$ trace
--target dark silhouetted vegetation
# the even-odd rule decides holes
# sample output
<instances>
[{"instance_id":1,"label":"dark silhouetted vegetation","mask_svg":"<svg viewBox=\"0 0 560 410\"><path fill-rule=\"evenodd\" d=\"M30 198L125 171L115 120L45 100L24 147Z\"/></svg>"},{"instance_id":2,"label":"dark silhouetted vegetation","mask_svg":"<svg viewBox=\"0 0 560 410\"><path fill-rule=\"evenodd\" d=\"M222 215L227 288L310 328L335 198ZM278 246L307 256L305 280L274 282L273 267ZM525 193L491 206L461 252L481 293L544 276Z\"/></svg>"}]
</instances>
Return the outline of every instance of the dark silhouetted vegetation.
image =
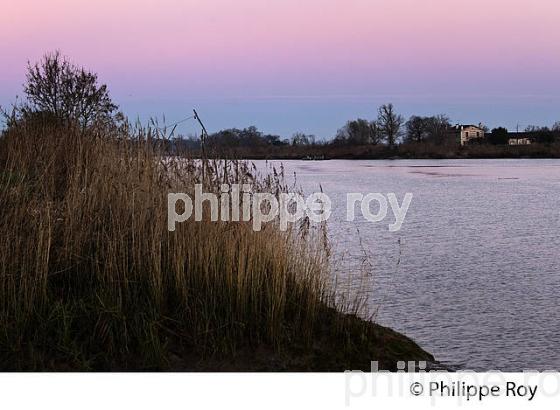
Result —
<instances>
[{"instance_id":1,"label":"dark silhouetted vegetation","mask_svg":"<svg viewBox=\"0 0 560 410\"><path fill-rule=\"evenodd\" d=\"M381 141L381 136L377 126L377 122L363 119L358 119L356 120L348 121L345 126L338 131L334 139L334 144L361 145L378 145Z\"/></svg>"},{"instance_id":2,"label":"dark silhouetted vegetation","mask_svg":"<svg viewBox=\"0 0 560 410\"><path fill-rule=\"evenodd\" d=\"M55 99L32 104L0 136L0 349L0 370L291 370L340 371L348 369L370 370L371 360L378 360L381 368L396 370L397 360L433 361L433 357L404 336L359 317L372 318L362 308L361 296L349 297L338 287L324 225L294 224L286 231L278 230L278 220L270 221L257 233L248 222L212 222L207 212L200 223L192 219L180 224L173 233L167 229L167 195L171 192L193 193L195 184L203 184L205 192L220 193L222 184L250 184L256 192L280 193L288 191L282 169L269 169L260 173L250 162L215 159L201 160L189 158L189 153L169 157L169 147L179 154L180 143L162 139L160 130L98 121L113 112L108 100L94 98L93 116L82 116L72 102L62 101L64 93L46 91ZM315 147L311 138L299 136L291 144L251 128L243 130L229 130L212 135L207 141L212 150L227 145L233 149L255 148L304 149ZM196 150L196 140L184 140ZM56 72L51 84L60 84Z\"/></svg>"},{"instance_id":3,"label":"dark silhouetted vegetation","mask_svg":"<svg viewBox=\"0 0 560 410\"><path fill-rule=\"evenodd\" d=\"M500 127L492 129L491 133L486 136L487 140L490 144L497 145L504 145L508 144L509 136L508 130L503 127Z\"/></svg>"},{"instance_id":4,"label":"dark silhouetted vegetation","mask_svg":"<svg viewBox=\"0 0 560 410\"><path fill-rule=\"evenodd\" d=\"M377 125L381 138L386 142L389 147L394 147L397 143L402 135L402 126L404 122L404 118L399 114L396 113L393 104L389 103L390 104L385 104L379 107L378 114Z\"/></svg>"},{"instance_id":5,"label":"dark silhouetted vegetation","mask_svg":"<svg viewBox=\"0 0 560 410\"><path fill-rule=\"evenodd\" d=\"M118 107L112 102L106 84L98 84L98 78L96 74L73 64L59 52L45 54L40 62L34 64L28 63L26 82L24 86L25 101L18 105L15 105L13 111L7 116L9 125L16 121L32 121L64 123L76 122L83 129L98 123L106 125L115 121Z\"/></svg>"},{"instance_id":6,"label":"dark silhouetted vegetation","mask_svg":"<svg viewBox=\"0 0 560 410\"><path fill-rule=\"evenodd\" d=\"M523 132L509 132L505 127L498 127L490 131L483 124L479 125L485 132L485 137L471 141L468 146L460 146L449 117L443 114L431 116L411 116L405 123L402 116L397 114L392 104L384 104L378 110L378 116L374 121L361 118L349 121L341 128L331 140L318 140L313 136L297 133L290 140L276 135L268 135L252 127L242 130L226 130L210 135L209 139L213 157L257 159L338 159L436 158L521 158L525 157L554 158L559 157L560 136L560 121L551 128L530 126ZM189 147L192 155L200 155L200 145L199 140L179 138L168 143L172 151L177 147ZM531 145L509 145L510 139L528 139Z\"/></svg>"}]
</instances>

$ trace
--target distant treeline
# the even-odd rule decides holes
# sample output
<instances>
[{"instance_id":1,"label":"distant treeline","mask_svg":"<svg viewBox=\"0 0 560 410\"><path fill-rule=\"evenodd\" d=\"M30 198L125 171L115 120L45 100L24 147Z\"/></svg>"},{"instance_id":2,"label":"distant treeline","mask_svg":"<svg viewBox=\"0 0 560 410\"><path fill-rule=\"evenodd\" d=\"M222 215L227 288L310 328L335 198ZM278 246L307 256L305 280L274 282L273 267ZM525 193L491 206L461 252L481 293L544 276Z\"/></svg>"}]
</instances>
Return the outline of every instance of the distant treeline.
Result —
<instances>
[{"instance_id":1,"label":"distant treeline","mask_svg":"<svg viewBox=\"0 0 560 410\"><path fill-rule=\"evenodd\" d=\"M379 107L374 120L359 118L347 122L329 139L319 139L312 135L299 132L289 137L265 133L253 126L242 129L225 129L207 136L204 145L204 153L200 138L175 136L173 126L170 133L153 123L154 140L171 154L195 156L206 155L240 158L308 158L312 159L333 158L399 158L512 157L528 156L537 157L558 157L560 142L560 121L549 127L528 126L523 132L510 133L504 126L490 130L482 124L477 125L485 132L485 138L478 138L468 146L459 146L450 118L446 115L420 116L414 115L406 120L390 103ZM10 111L0 110L0 116L7 125L1 135L16 125L54 124L78 127L84 131L101 126L118 131L128 131L132 126L111 99L106 85L98 83L97 75L71 63L58 52L47 54L37 64L29 64L27 70L27 80L24 86L25 99L15 103ZM530 145L510 146L508 141L512 138L530 141Z\"/></svg>"},{"instance_id":2,"label":"distant treeline","mask_svg":"<svg viewBox=\"0 0 560 410\"><path fill-rule=\"evenodd\" d=\"M442 114L431 116L411 116L406 122L402 115L397 114L392 104L383 104L378 110L376 120L359 119L348 121L331 139L321 140L314 135L298 132L288 138L273 134L264 133L253 126L243 129L231 128L208 135L205 142L205 147L209 153L234 157L255 158L300 158L317 159L340 158L382 158L403 157L407 158L518 157L528 156L535 157L558 157L560 148L560 122L556 122L551 128L547 127L529 126L522 132L510 133L505 127L498 127L491 130L481 124L477 125L485 131L485 136L468 146L460 147L450 130L453 126L448 116ZM179 137L168 140L169 149L178 153L185 151L196 154L201 148L201 140L195 137ZM531 146L508 146L509 138L530 138Z\"/></svg>"}]
</instances>

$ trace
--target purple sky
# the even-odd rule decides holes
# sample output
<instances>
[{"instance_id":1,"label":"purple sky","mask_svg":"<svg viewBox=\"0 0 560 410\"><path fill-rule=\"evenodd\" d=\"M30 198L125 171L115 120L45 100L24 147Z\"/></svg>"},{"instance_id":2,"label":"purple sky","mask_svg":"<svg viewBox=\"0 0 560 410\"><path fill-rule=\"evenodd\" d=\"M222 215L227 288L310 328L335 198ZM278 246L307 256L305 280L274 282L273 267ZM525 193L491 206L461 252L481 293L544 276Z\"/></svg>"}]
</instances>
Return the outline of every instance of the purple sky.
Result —
<instances>
[{"instance_id":1,"label":"purple sky","mask_svg":"<svg viewBox=\"0 0 560 410\"><path fill-rule=\"evenodd\" d=\"M288 136L297 130L329 138L347 120L358 116L373 119L378 105L391 101L403 115L447 113L454 122L485 123L491 126L524 127L530 124L550 125L560 119L560 3L556 0L279 0L101 0L97 1L65 0L7 0L0 16L0 105L7 106L21 90L27 60L36 60L46 51L59 49L74 61L98 72L102 81L108 84L114 99L130 117L165 117L169 123L185 118L196 106L211 131L227 127L255 125L266 131ZM196 132L195 124L187 122L180 128L183 133Z\"/></svg>"}]
</instances>

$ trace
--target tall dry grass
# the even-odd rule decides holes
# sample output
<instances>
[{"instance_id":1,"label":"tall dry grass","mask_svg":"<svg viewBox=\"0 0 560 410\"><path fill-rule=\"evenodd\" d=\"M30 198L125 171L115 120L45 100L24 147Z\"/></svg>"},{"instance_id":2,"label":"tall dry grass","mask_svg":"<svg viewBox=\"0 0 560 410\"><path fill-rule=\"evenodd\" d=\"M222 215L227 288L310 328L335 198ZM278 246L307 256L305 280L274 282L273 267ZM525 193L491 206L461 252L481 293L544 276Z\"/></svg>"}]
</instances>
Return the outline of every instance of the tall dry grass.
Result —
<instances>
[{"instance_id":1,"label":"tall dry grass","mask_svg":"<svg viewBox=\"0 0 560 410\"><path fill-rule=\"evenodd\" d=\"M257 191L278 193L287 189L280 169L261 176L250 164L236 161L209 161L204 168L199 160L167 158L160 152L158 140L150 129L91 129L85 132L66 126L38 122L14 124L0 139L0 331L0 369L168 369L171 358L190 354L198 358L234 355L241 348L265 345L274 350L295 346L311 346L317 329L325 325L324 319L334 300L329 278L328 250L322 232L301 225L282 233L272 221L261 232L254 232L248 222L193 222L180 223L174 233L167 230L167 193L172 192L192 192L195 183L203 183L206 191L219 192L221 183L251 183Z\"/></svg>"}]
</instances>

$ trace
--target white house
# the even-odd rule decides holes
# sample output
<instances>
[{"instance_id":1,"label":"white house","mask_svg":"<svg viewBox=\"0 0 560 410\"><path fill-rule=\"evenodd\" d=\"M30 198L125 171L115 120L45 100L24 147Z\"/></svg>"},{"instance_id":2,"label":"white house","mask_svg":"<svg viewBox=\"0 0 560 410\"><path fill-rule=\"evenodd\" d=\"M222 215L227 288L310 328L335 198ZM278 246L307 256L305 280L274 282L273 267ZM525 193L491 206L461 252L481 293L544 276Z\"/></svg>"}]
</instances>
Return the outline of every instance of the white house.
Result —
<instances>
[{"instance_id":1,"label":"white house","mask_svg":"<svg viewBox=\"0 0 560 410\"><path fill-rule=\"evenodd\" d=\"M485 132L481 125L478 126L474 125L463 125L459 124L450 128L449 131L451 138L462 146L470 144L476 141L480 141L485 136Z\"/></svg>"}]
</instances>

